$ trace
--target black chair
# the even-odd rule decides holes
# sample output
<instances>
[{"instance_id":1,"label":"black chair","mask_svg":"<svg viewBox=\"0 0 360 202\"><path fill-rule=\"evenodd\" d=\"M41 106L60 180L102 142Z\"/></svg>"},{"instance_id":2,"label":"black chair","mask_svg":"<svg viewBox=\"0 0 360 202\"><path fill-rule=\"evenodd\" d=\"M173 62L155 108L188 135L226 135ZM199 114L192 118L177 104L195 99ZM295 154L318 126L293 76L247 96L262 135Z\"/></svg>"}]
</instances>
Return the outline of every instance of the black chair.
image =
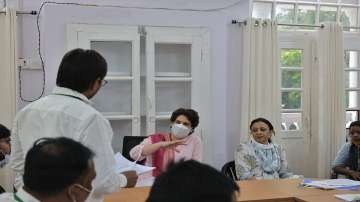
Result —
<instances>
[{"instance_id":1,"label":"black chair","mask_svg":"<svg viewBox=\"0 0 360 202\"><path fill-rule=\"evenodd\" d=\"M0 194L5 193L6 192L4 188L1 186L0 187Z\"/></svg>"},{"instance_id":2,"label":"black chair","mask_svg":"<svg viewBox=\"0 0 360 202\"><path fill-rule=\"evenodd\" d=\"M235 161L230 161L223 165L222 169L221 170L222 173L226 176L234 180L235 181L239 180L238 179L236 174L235 165Z\"/></svg>"},{"instance_id":3,"label":"black chair","mask_svg":"<svg viewBox=\"0 0 360 202\"><path fill-rule=\"evenodd\" d=\"M123 142L122 155L126 158L131 161L133 161L135 160L131 158L129 153L131 149L140 143L146 138L148 137L144 136L124 136Z\"/></svg>"}]
</instances>

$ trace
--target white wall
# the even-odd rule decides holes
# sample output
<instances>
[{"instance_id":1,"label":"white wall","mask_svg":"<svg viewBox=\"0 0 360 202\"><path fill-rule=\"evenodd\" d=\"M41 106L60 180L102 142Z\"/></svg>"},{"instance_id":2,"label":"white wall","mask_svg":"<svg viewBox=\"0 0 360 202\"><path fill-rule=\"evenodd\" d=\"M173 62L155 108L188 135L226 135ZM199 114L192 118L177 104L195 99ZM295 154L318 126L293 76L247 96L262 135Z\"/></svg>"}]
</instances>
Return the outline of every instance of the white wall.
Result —
<instances>
[{"instance_id":1,"label":"white wall","mask_svg":"<svg viewBox=\"0 0 360 202\"><path fill-rule=\"evenodd\" d=\"M249 135L247 134L240 134L240 122L241 90L241 61L242 61L241 54L242 50L241 29L238 25L229 25L229 30L227 39L228 47L228 60L229 64L228 75L228 84L227 91L228 97L226 105L227 105L227 131L228 135L227 142L227 161L234 160L234 152L235 148L240 142L240 135Z\"/></svg>"},{"instance_id":2,"label":"white wall","mask_svg":"<svg viewBox=\"0 0 360 202\"><path fill-rule=\"evenodd\" d=\"M207 162L219 168L227 161L233 159L233 148L239 141L238 124L240 92L238 84L239 78L238 73L239 61L228 62L229 59L235 59L242 53L234 47L228 47L238 37L236 25L230 25L231 19L239 19L246 18L249 14L249 0L243 0L232 8L211 12L189 11L154 10L114 8L79 7L78 6L48 5L44 8L41 17L42 52L44 56L46 72L46 95L54 88L57 69L60 61L66 50L66 24L73 23L106 24L137 25L168 26L206 27L210 30L211 40L211 86L210 109L210 134L212 145L206 145L205 154ZM109 1L80 1L90 3L161 7L207 9L221 7L232 4L235 0L207 0L189 1L185 0L163 1L151 1L139 0L135 1L115 0ZM21 25L20 48L19 55L28 58L37 57L37 42L36 17L25 15L20 18ZM42 81L41 72L37 70L23 71L23 96L29 98L37 97L41 91L41 85ZM21 10L38 10L42 0L23 0L19 2ZM21 107L27 104L19 100L18 104ZM232 57L229 57L229 50Z\"/></svg>"}]
</instances>

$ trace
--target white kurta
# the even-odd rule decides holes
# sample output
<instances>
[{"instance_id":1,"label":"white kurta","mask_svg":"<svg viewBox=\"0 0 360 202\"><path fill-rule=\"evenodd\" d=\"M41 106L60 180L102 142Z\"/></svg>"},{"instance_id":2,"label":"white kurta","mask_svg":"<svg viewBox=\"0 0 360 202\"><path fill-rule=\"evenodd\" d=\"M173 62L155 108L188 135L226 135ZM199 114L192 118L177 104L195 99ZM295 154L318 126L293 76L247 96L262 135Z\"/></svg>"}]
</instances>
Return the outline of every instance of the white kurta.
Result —
<instances>
[{"instance_id":1,"label":"white kurta","mask_svg":"<svg viewBox=\"0 0 360 202\"><path fill-rule=\"evenodd\" d=\"M20 188L16 194L16 195L21 201L26 202L40 202L42 201L38 200L21 188ZM17 202L19 201L15 199L15 197L14 193L4 193L0 195L0 201L3 202Z\"/></svg>"},{"instance_id":2,"label":"white kurta","mask_svg":"<svg viewBox=\"0 0 360 202\"><path fill-rule=\"evenodd\" d=\"M109 121L104 118L103 115L92 107L89 100L84 95L72 90L65 88L56 87L51 94L39 100L28 105L17 114L12 132L12 143L11 166L16 174L15 187L19 188L23 186L22 177L24 170L24 162L26 153L37 139L45 137L56 137L61 136L71 138L80 142L87 146L95 152L95 168L97 175L93 183L93 192L88 201L103 201L103 194L111 193L128 184L125 176L115 172L115 165L114 152L111 145L113 133Z\"/></svg>"}]
</instances>

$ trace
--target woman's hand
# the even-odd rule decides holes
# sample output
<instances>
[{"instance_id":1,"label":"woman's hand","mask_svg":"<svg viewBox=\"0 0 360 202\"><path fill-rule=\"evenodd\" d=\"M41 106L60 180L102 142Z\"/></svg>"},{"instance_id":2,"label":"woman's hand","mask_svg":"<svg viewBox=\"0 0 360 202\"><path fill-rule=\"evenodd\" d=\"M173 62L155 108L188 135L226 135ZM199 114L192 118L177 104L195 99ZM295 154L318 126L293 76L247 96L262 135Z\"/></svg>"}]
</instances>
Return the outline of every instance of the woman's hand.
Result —
<instances>
[{"instance_id":1,"label":"woman's hand","mask_svg":"<svg viewBox=\"0 0 360 202\"><path fill-rule=\"evenodd\" d=\"M180 140L167 141L159 142L162 149L163 148L176 147L176 146L181 145L186 145L185 140L183 139L178 139Z\"/></svg>"},{"instance_id":2,"label":"woman's hand","mask_svg":"<svg viewBox=\"0 0 360 202\"><path fill-rule=\"evenodd\" d=\"M186 145L185 140L186 139L181 139L177 140L170 141L158 142L160 143L160 147L163 148L175 148L175 151L178 152L180 151L176 149L176 146L181 145Z\"/></svg>"},{"instance_id":3,"label":"woman's hand","mask_svg":"<svg viewBox=\"0 0 360 202\"><path fill-rule=\"evenodd\" d=\"M168 149L175 148L175 151L178 152L179 152L175 147L179 145L186 145L185 140L186 139L178 139L180 140L166 141L159 142L157 143L144 145L142 152L142 155L145 156L150 155L157 151L157 150L161 148Z\"/></svg>"}]
</instances>

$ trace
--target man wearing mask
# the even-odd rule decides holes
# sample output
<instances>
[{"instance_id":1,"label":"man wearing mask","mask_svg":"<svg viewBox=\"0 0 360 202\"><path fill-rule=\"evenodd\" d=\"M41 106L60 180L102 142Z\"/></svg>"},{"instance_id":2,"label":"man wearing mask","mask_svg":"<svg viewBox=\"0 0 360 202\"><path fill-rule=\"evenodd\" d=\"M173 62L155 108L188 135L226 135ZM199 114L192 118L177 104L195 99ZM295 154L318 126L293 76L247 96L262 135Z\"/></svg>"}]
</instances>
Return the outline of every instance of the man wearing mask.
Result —
<instances>
[{"instance_id":1,"label":"man wearing mask","mask_svg":"<svg viewBox=\"0 0 360 202\"><path fill-rule=\"evenodd\" d=\"M4 125L0 124L0 168L4 167L9 161L10 158L9 158L11 150L10 137L10 130L6 127Z\"/></svg>"},{"instance_id":2,"label":"man wearing mask","mask_svg":"<svg viewBox=\"0 0 360 202\"><path fill-rule=\"evenodd\" d=\"M24 168L24 155L36 140L43 137L57 137L61 136L70 138L80 142L91 149L96 153L94 160L97 176L93 183L94 189L88 201L103 201L103 195L117 191L121 187L130 187L135 186L137 179L136 171L130 171L120 174L115 171L116 163L113 150L111 144L113 132L109 122L102 114L92 107L90 99L99 91L102 86L106 84L105 78L107 71L107 64L105 60L98 52L91 50L75 49L67 53L63 58L59 67L56 82L57 85L51 94L28 105L17 114L14 125L12 138L13 150L11 157L11 165L16 174L15 187L19 189L22 185L22 176Z\"/></svg>"},{"instance_id":3,"label":"man wearing mask","mask_svg":"<svg viewBox=\"0 0 360 202\"><path fill-rule=\"evenodd\" d=\"M94 154L91 150L80 143L71 139L63 137L56 138L43 138L36 141L27 153L25 162L24 177L24 186L15 193L9 193L0 195L0 201L4 202L84 202L89 195L92 188L91 184L96 175L93 158L94 158Z\"/></svg>"}]
</instances>

